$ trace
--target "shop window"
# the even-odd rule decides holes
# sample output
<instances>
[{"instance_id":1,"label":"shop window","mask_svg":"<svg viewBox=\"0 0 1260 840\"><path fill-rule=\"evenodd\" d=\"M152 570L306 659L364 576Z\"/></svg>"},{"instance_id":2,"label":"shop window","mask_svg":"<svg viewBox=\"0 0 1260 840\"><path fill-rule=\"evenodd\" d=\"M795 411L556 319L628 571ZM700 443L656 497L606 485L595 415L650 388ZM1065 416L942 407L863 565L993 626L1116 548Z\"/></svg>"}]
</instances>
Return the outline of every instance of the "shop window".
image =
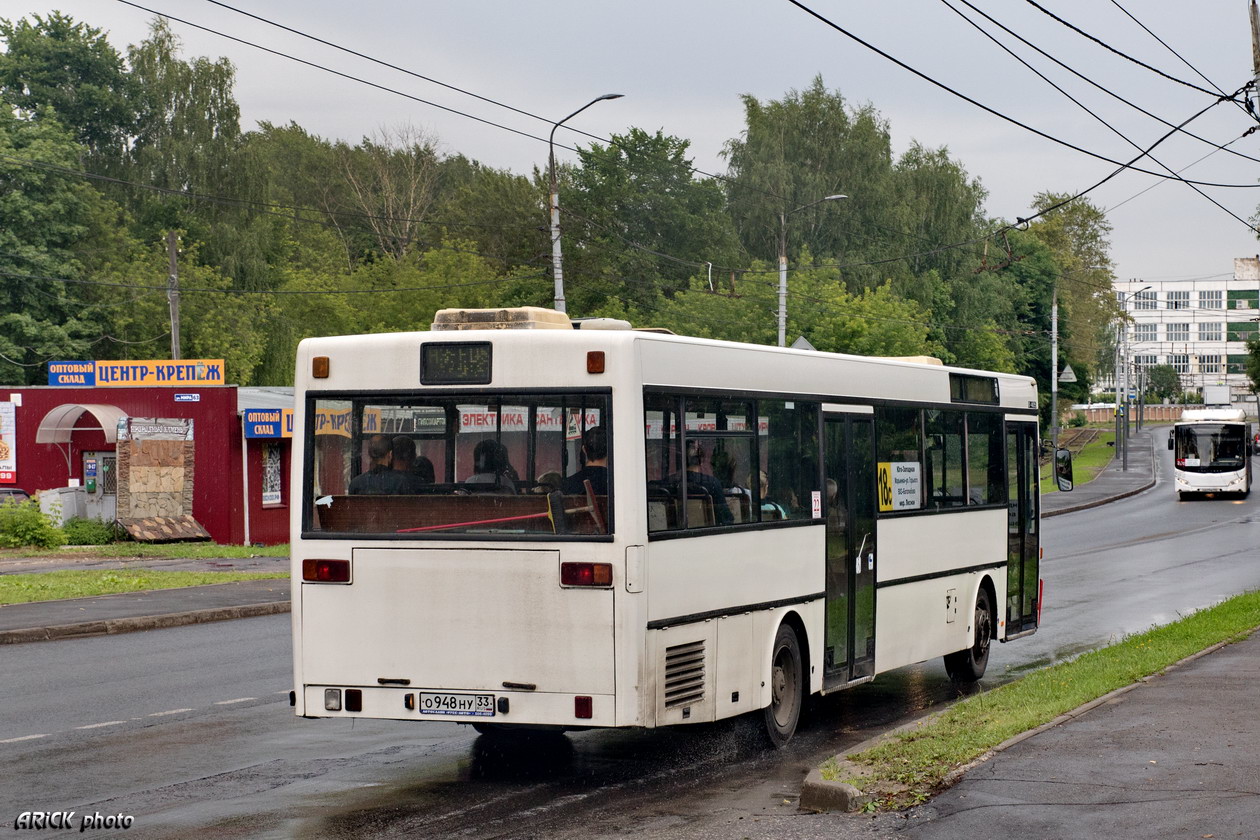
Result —
<instances>
[{"instance_id":1,"label":"shop window","mask_svg":"<svg viewBox=\"0 0 1260 840\"><path fill-rule=\"evenodd\" d=\"M280 443L264 443L262 450L262 502L263 506L274 505L281 505L283 501L283 484L282 451Z\"/></svg>"}]
</instances>

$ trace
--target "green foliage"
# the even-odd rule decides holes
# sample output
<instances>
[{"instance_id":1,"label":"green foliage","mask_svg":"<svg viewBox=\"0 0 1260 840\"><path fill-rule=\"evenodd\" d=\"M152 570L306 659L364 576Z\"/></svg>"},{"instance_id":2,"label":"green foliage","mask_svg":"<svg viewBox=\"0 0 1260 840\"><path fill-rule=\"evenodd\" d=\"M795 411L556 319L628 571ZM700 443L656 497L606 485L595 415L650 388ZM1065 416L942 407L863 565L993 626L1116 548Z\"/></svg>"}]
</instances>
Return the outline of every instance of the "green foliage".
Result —
<instances>
[{"instance_id":1,"label":"green foliage","mask_svg":"<svg viewBox=\"0 0 1260 840\"><path fill-rule=\"evenodd\" d=\"M62 527L66 545L105 545L114 542L118 537L118 528L112 523L107 523L99 520L76 517L66 521Z\"/></svg>"},{"instance_id":2,"label":"green foliage","mask_svg":"<svg viewBox=\"0 0 1260 840\"><path fill-rule=\"evenodd\" d=\"M91 150L117 155L134 124L136 95L132 80L125 72L121 56L107 41L101 30L76 22L58 11L45 17L33 15L33 21L0 19L0 36L7 49L0 55L0 99L38 118L53 117L62 125L69 127L78 141Z\"/></svg>"},{"instance_id":3,"label":"green foliage","mask_svg":"<svg viewBox=\"0 0 1260 840\"><path fill-rule=\"evenodd\" d=\"M1253 336L1247 340L1246 345L1247 356L1244 365L1244 370L1251 383L1253 393L1260 392L1260 336Z\"/></svg>"},{"instance_id":4,"label":"green foliage","mask_svg":"<svg viewBox=\"0 0 1260 840\"><path fill-rule=\"evenodd\" d=\"M1085 413L1082 411L1077 411L1072 414L1067 423L1068 427L1073 428L1080 428L1085 427L1088 423Z\"/></svg>"},{"instance_id":5,"label":"green foliage","mask_svg":"<svg viewBox=\"0 0 1260 840\"><path fill-rule=\"evenodd\" d=\"M13 574L0 576L0 605L37 602L139 591L195 586L245 580L275 579L288 576L281 572L225 572L221 571L201 572L154 570L141 568L119 569L78 569L26 574Z\"/></svg>"},{"instance_id":6,"label":"green foliage","mask_svg":"<svg viewBox=\"0 0 1260 840\"><path fill-rule=\"evenodd\" d=\"M38 501L32 499L21 503L6 501L0 504L0 547L11 548L30 546L45 548L54 548L65 544L65 534L60 528L56 527L52 520L41 512Z\"/></svg>"},{"instance_id":7,"label":"green foliage","mask_svg":"<svg viewBox=\"0 0 1260 840\"><path fill-rule=\"evenodd\" d=\"M1179 375L1173 366L1165 364L1148 367L1146 373L1146 395L1155 401L1172 400L1181 397L1183 391Z\"/></svg>"}]
</instances>

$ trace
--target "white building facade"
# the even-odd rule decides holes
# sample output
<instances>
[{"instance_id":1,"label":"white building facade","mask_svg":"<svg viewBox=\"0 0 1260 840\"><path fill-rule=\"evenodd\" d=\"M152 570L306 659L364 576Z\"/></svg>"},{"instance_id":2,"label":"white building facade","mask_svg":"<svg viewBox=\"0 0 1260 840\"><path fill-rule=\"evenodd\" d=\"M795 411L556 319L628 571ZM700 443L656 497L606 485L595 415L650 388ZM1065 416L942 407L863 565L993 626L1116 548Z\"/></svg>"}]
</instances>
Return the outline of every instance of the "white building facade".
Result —
<instances>
[{"instance_id":1,"label":"white building facade","mask_svg":"<svg viewBox=\"0 0 1260 840\"><path fill-rule=\"evenodd\" d=\"M1118 280L1113 282L1119 304L1130 319L1119 352L1129 360L1130 384L1136 383L1140 370L1157 365L1170 365L1180 374L1183 390L1202 394L1205 386L1228 385L1235 402L1251 394L1251 384L1245 373L1246 341L1260 333L1260 257L1235 258L1233 276L1170 280Z\"/></svg>"}]
</instances>

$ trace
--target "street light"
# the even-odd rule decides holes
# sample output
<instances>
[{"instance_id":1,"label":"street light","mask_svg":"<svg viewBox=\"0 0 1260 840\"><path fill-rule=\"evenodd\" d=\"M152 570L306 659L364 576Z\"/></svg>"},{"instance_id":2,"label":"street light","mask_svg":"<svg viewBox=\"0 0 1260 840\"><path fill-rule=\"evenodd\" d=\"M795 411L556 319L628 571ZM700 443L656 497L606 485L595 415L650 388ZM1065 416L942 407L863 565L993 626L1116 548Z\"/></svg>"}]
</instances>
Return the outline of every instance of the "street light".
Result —
<instances>
[{"instance_id":1,"label":"street light","mask_svg":"<svg viewBox=\"0 0 1260 840\"><path fill-rule=\"evenodd\" d=\"M1124 312L1119 325L1118 348L1118 361L1116 375L1117 432L1116 443L1117 450L1120 454L1122 471L1128 471L1128 451L1129 423L1128 412L1129 366L1127 327L1125 321L1128 317L1128 304L1130 300L1136 300L1138 295L1152 288L1151 284L1126 295Z\"/></svg>"},{"instance_id":2,"label":"street light","mask_svg":"<svg viewBox=\"0 0 1260 840\"><path fill-rule=\"evenodd\" d=\"M566 307L563 282L562 257L560 236L558 188L556 173L554 149L554 136L556 131L562 124L598 102L620 98L623 94L610 93L597 97L554 124L549 136L550 229L551 234L554 286L554 308L560 312L567 312Z\"/></svg>"},{"instance_id":3,"label":"street light","mask_svg":"<svg viewBox=\"0 0 1260 840\"><path fill-rule=\"evenodd\" d=\"M778 346L785 347L786 329L787 264L786 243L786 216L823 202L844 199L849 196L841 194L833 194L808 203L789 211L781 211L780 216L779 267L779 297L778 320Z\"/></svg>"}]
</instances>

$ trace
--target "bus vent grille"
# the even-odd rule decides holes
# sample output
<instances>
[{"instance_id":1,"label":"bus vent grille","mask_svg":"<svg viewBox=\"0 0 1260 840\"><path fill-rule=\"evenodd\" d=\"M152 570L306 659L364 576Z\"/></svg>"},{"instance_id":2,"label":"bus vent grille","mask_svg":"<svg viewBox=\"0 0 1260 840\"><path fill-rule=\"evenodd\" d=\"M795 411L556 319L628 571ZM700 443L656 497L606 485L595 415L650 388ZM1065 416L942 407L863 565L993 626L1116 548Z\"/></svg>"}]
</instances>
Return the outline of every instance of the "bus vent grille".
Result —
<instances>
[{"instance_id":1,"label":"bus vent grille","mask_svg":"<svg viewBox=\"0 0 1260 840\"><path fill-rule=\"evenodd\" d=\"M665 652L665 707L670 708L686 705L702 700L704 696L705 670L705 642L702 640L694 642L668 647Z\"/></svg>"}]
</instances>

